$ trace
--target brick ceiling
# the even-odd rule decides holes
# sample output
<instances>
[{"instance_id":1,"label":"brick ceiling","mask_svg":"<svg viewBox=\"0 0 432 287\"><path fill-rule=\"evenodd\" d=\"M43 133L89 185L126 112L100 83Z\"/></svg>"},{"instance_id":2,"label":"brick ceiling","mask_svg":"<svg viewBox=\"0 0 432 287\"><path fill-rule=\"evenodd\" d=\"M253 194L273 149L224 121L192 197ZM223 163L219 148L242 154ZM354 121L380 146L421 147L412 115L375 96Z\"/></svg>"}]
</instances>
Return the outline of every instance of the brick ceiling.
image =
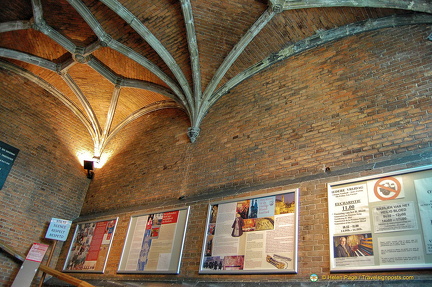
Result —
<instances>
[{"instance_id":1,"label":"brick ceiling","mask_svg":"<svg viewBox=\"0 0 432 287\"><path fill-rule=\"evenodd\" d=\"M246 79L280 61L288 61L292 55L347 36L372 30L403 25L432 23L432 2L428 0L379 0L310 0L306 1L286 0L179 0L15 0L2 2L0 13L0 66L30 79L49 91L71 109L83 123L93 139L95 156L100 156L109 140L123 127L138 117L160 109L173 108L184 110L190 120L188 134L192 142L199 134L201 122L211 107L231 89Z\"/></svg>"}]
</instances>

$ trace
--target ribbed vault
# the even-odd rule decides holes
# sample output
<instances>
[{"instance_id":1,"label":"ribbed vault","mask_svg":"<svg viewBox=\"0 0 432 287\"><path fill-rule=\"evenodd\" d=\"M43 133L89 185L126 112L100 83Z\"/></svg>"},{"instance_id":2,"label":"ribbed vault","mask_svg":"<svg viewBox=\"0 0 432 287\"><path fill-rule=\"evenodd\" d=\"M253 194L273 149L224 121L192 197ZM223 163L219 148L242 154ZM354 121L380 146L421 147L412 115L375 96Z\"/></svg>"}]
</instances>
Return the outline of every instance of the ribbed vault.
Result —
<instances>
[{"instance_id":1,"label":"ribbed vault","mask_svg":"<svg viewBox=\"0 0 432 287\"><path fill-rule=\"evenodd\" d=\"M17 0L4 3L0 15L0 64L2 68L15 72L38 84L58 98L79 118L94 141L94 157L100 157L109 141L126 125L140 116L162 109L181 109L188 115L190 122L188 136L193 143L199 135L201 123L214 104L236 86L257 73L306 50L352 35L373 30L407 25L432 24L432 3L426 0L398 1L310 0L306 1L282 0L191 1L155 0L103 0L99 1L85 0Z\"/></svg>"}]
</instances>

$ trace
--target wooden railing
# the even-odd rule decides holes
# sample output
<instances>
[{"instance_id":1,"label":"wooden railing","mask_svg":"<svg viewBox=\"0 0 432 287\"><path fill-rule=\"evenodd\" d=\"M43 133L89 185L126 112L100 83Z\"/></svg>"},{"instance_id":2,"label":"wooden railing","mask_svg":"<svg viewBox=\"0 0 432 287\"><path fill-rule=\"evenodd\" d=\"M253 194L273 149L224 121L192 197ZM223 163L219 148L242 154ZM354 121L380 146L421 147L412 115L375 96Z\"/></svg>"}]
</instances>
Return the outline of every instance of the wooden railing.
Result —
<instances>
[{"instance_id":1,"label":"wooden railing","mask_svg":"<svg viewBox=\"0 0 432 287\"><path fill-rule=\"evenodd\" d=\"M49 267L41 264L39 267L39 270L55 277L65 282L74 286L83 287L95 287L95 286L69 275L56 270ZM8 246L3 242L0 239L0 249L4 250L7 253L21 261L25 261L25 256L17 252L12 248Z\"/></svg>"}]
</instances>

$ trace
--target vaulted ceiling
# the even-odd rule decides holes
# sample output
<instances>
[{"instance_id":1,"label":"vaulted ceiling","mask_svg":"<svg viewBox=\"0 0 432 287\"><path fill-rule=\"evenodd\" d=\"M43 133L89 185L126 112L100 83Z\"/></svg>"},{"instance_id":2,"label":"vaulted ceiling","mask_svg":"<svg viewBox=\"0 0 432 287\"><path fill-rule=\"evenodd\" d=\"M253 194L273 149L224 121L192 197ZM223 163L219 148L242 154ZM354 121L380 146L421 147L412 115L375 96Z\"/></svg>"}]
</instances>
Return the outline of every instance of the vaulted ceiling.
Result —
<instances>
[{"instance_id":1,"label":"vaulted ceiling","mask_svg":"<svg viewBox=\"0 0 432 287\"><path fill-rule=\"evenodd\" d=\"M348 0L169 0L3 0L0 6L0 67L15 72L40 85L68 106L83 123L94 141L94 157L100 157L110 139L127 124L139 117L157 110L171 108L184 110L190 120L190 128L186 132L193 143L198 137L202 120L216 102L233 88L252 76L280 61L287 61L291 56L344 37L376 29L405 25L432 24L432 0L366 0L362 1Z\"/></svg>"}]
</instances>

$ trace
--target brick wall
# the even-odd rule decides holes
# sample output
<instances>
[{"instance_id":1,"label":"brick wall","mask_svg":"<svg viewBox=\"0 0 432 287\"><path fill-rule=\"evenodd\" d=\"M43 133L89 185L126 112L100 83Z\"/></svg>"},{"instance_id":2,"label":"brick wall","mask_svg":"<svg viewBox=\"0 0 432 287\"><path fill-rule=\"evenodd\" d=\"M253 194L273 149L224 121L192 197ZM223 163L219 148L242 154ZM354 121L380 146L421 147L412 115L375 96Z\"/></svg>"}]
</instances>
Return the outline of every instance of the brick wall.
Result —
<instances>
[{"instance_id":1,"label":"brick wall","mask_svg":"<svg viewBox=\"0 0 432 287\"><path fill-rule=\"evenodd\" d=\"M308 281L310 273L329 274L329 250L326 183L339 180L430 164L431 154L431 42L425 40L430 30L425 25L381 30L351 37L307 52L281 63L241 84L217 103L203 121L201 134L196 143L190 144L185 133L189 124L186 115L176 110L162 110L140 118L121 131L106 149L114 154L104 167L97 170L82 208L81 221L111 215L119 216L119 222L105 274L75 274L79 278L88 279L238 281ZM24 254L33 242L41 242L51 216L73 220L79 213L88 182L75 155L80 148L92 149L90 137L84 132L79 121L55 98L18 76L1 71L0 139L21 150L1 194L1 239ZM208 202L261 194L300 187L299 273L294 275L260 275L220 276L198 275L198 271ZM130 216L141 211L149 212L191 205L191 212L180 275L117 275L117 269ZM9 285L19 265L0 252L0 284ZM404 271L396 273L431 279L431 271ZM57 266L62 269L70 239L62 250ZM322 171L326 165L332 172L327 174ZM185 201L178 201L179 196L185 196Z\"/></svg>"},{"instance_id":2,"label":"brick wall","mask_svg":"<svg viewBox=\"0 0 432 287\"><path fill-rule=\"evenodd\" d=\"M48 225L52 217L73 220L79 215L83 201L89 182L82 167L76 158L76 154L81 148L92 150L92 143L89 135L85 133L79 120L58 100L32 83L15 74L9 73L0 69L1 78L0 85L0 140L20 150L10 173L3 187L0 191L0 210L1 214L0 223L0 240L25 255L34 242L41 242L49 245L53 242L44 239ZM21 263L14 260L4 253L0 251L0 286L10 286L16 274ZM53 267L57 259L62 245L60 241L53 257Z\"/></svg>"},{"instance_id":3,"label":"brick wall","mask_svg":"<svg viewBox=\"0 0 432 287\"><path fill-rule=\"evenodd\" d=\"M185 115L175 110L163 110L141 118L124 129L110 144L107 151L115 151L112 157L103 168L97 170L82 210L81 220L92 219L111 214L119 215L119 223L106 270L105 275L79 274L80 279L98 279L198 281L308 281L311 273L329 275L329 249L326 183L407 168L431 164L431 139L432 117L431 42L426 40L430 28L423 26L413 26L375 31L352 37L298 55L242 83L217 103L203 121L201 134L194 144L188 142L185 132L189 124ZM267 193L300 187L299 273L294 275L275 275L219 276L199 275L198 271L208 203L233 198ZM191 205L191 213L180 275L120 275L116 273L130 216L137 212L152 212ZM431 271L403 271L396 274L414 275L418 278L431 279ZM64 248L59 266L63 264L67 252ZM324 173L323 167L330 167L331 173ZM185 196L185 201L178 201L179 196Z\"/></svg>"}]
</instances>

